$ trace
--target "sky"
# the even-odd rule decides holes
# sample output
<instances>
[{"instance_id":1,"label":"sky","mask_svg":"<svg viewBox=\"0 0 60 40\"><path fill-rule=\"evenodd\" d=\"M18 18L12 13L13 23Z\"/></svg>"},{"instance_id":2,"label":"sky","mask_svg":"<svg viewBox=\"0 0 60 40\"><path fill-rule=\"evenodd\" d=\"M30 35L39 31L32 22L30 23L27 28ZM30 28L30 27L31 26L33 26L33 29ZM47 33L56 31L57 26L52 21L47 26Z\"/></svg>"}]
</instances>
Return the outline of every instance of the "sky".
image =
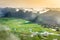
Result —
<instances>
[{"instance_id":1,"label":"sky","mask_svg":"<svg viewBox=\"0 0 60 40\"><path fill-rule=\"evenodd\" d=\"M60 8L60 0L0 0L0 7L14 7L21 8L19 7L30 8L38 8L42 7L55 8Z\"/></svg>"}]
</instances>

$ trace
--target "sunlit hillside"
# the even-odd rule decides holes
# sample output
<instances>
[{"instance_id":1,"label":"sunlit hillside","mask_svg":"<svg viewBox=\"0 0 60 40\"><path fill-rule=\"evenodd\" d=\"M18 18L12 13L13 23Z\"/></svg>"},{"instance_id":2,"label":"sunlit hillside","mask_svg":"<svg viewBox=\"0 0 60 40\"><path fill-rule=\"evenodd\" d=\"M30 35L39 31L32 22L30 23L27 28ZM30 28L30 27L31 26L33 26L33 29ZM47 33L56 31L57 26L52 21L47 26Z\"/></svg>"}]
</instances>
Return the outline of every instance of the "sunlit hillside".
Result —
<instances>
[{"instance_id":1,"label":"sunlit hillside","mask_svg":"<svg viewBox=\"0 0 60 40\"><path fill-rule=\"evenodd\" d=\"M20 18L0 18L0 31L4 31L4 30L7 31L9 33L9 32L12 33L18 37L20 40L41 40L44 39L44 40L52 40L56 38L57 39L60 40L60 38L59 38L60 36L59 36L60 35L60 32L55 30L55 29L52 29L52 28L44 28L43 26L31 22L23 19L20 19ZM1 39L4 39L4 35L6 35L6 34L3 35L3 34L0 34ZM47 33L46 37L45 37L45 32ZM16 38L12 35L12 37ZM7 35L9 37L9 35ZM1 37L2 35L3 37ZM3 32L0 32L3 33ZM6 28L6 27L8 27ZM6 38L6 37L5 37ZM14 39L15 40L15 39Z\"/></svg>"}]
</instances>

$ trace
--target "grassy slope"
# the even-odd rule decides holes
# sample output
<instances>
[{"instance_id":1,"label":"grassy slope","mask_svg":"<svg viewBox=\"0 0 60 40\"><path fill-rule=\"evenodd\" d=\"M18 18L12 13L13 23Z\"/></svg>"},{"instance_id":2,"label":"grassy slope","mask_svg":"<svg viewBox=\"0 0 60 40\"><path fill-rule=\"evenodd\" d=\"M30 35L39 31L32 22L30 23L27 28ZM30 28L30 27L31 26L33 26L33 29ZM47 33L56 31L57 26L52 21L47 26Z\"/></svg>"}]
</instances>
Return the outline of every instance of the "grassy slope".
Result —
<instances>
[{"instance_id":1,"label":"grassy slope","mask_svg":"<svg viewBox=\"0 0 60 40\"><path fill-rule=\"evenodd\" d=\"M24 35L30 35L31 34L30 30L32 30L32 32L41 32L41 31L48 31L48 32L58 33L58 32L54 32L54 31L52 31L51 29L48 29L48 28L44 28L41 25L36 24L29 21L23 20L23 19L18 19L18 18L0 18L0 25L4 25L4 26L7 26L10 27L11 31L12 32L20 36L19 37L21 37L22 40L40 40L41 39L41 37L40 38L36 35L36 36L34 36L33 38L29 36L26 36L24 37ZM60 40L59 36L52 36L51 34L50 36L46 37L47 39L42 38L45 40L52 40L53 38L56 38ZM25 39L22 39L25 38ZM23 35L23 34L25 34Z\"/></svg>"}]
</instances>

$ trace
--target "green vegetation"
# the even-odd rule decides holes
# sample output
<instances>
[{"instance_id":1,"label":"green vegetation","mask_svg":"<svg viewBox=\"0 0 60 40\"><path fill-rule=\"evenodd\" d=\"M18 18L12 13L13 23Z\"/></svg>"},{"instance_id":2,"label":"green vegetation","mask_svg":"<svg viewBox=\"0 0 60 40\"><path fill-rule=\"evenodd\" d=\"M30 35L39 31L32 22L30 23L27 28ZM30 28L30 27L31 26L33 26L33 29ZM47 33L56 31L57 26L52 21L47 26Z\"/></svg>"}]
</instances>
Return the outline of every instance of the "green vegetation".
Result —
<instances>
[{"instance_id":1,"label":"green vegetation","mask_svg":"<svg viewBox=\"0 0 60 40\"><path fill-rule=\"evenodd\" d=\"M60 32L54 31L50 28L43 28L43 26L36 24L26 20L17 18L0 18L0 26L3 25L3 26L7 26L11 29L10 32L14 33L16 35L22 40L51 40L56 39L60 40L59 36L60 38L60 36L54 35L49 35L46 37L45 37L42 35L39 34L46 31L48 32L56 34L59 34ZM33 31L35 33L39 33L33 36L32 35Z\"/></svg>"}]
</instances>

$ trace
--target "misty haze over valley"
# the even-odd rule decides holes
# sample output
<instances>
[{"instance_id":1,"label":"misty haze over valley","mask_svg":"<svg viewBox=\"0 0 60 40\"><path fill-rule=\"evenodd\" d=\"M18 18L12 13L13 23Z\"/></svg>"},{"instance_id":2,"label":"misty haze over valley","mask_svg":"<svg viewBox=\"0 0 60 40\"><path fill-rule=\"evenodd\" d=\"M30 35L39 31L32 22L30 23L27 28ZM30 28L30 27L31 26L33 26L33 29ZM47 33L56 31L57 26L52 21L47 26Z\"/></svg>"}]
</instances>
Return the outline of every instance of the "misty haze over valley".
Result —
<instances>
[{"instance_id":1,"label":"misty haze over valley","mask_svg":"<svg viewBox=\"0 0 60 40\"><path fill-rule=\"evenodd\" d=\"M56 40L54 39L59 40L60 40L60 8L42 8L38 9L32 8L16 8L7 7L3 8L0 8L0 40Z\"/></svg>"}]
</instances>

